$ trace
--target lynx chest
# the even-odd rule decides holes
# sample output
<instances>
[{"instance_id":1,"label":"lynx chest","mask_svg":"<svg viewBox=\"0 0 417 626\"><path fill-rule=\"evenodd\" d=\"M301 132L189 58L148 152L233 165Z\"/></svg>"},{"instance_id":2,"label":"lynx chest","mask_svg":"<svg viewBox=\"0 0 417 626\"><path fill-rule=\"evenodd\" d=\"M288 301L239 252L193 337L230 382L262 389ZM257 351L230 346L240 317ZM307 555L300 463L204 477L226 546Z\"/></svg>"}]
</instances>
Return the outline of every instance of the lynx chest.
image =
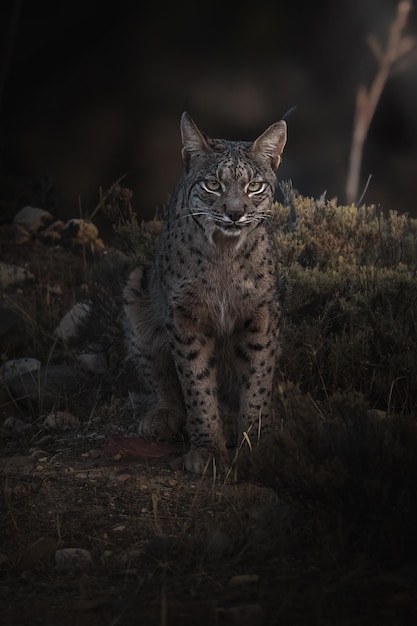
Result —
<instances>
[{"instance_id":1,"label":"lynx chest","mask_svg":"<svg viewBox=\"0 0 417 626\"><path fill-rule=\"evenodd\" d=\"M168 301L173 307L178 309L196 321L206 329L220 335L227 335L240 328L253 316L255 311L264 303L268 291L274 288L274 281L267 270L263 271L261 267L246 263L239 258L232 260L226 260L222 263L214 263L206 262L192 272L187 271L168 286Z\"/></svg>"}]
</instances>

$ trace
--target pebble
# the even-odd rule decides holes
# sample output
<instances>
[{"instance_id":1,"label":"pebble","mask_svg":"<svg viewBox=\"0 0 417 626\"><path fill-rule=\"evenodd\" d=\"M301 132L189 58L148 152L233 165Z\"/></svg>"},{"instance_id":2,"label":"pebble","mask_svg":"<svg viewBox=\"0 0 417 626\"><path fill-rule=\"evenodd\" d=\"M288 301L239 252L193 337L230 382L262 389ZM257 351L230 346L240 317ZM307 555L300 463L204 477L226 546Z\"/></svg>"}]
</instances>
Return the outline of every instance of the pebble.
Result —
<instances>
[{"instance_id":1,"label":"pebble","mask_svg":"<svg viewBox=\"0 0 417 626\"><path fill-rule=\"evenodd\" d=\"M33 428L33 426L24 421L19 418L13 416L9 416L4 420L3 424L3 428L11 433L20 434L29 430Z\"/></svg>"},{"instance_id":2,"label":"pebble","mask_svg":"<svg viewBox=\"0 0 417 626\"><path fill-rule=\"evenodd\" d=\"M63 571L77 570L82 569L91 565L93 561L90 553L88 550L81 548L65 548L63 549L56 550L55 555L55 564L56 570Z\"/></svg>"},{"instance_id":3,"label":"pebble","mask_svg":"<svg viewBox=\"0 0 417 626\"><path fill-rule=\"evenodd\" d=\"M77 302L65 315L54 332L54 336L64 341L73 340L79 337L80 332L83 322L90 313L91 309L91 305L87 302Z\"/></svg>"},{"instance_id":4,"label":"pebble","mask_svg":"<svg viewBox=\"0 0 417 626\"><path fill-rule=\"evenodd\" d=\"M43 424L46 428L57 430L76 429L80 423L78 418L72 414L68 412L64 411L51 411L46 417Z\"/></svg>"},{"instance_id":5,"label":"pebble","mask_svg":"<svg viewBox=\"0 0 417 626\"><path fill-rule=\"evenodd\" d=\"M3 262L0 262L0 288L4 289L12 285L16 285L21 284L28 281L33 281L35 277L29 270L13 264L7 264Z\"/></svg>"},{"instance_id":6,"label":"pebble","mask_svg":"<svg viewBox=\"0 0 417 626\"><path fill-rule=\"evenodd\" d=\"M30 233L36 233L42 229L53 220L52 214L42 209L30 206L26 206L19 211L14 217L13 224L25 227Z\"/></svg>"},{"instance_id":7,"label":"pebble","mask_svg":"<svg viewBox=\"0 0 417 626\"><path fill-rule=\"evenodd\" d=\"M77 358L84 369L95 374L103 374L107 372L109 368L107 358L107 354L103 346L97 343L98 344L92 344L88 346L82 351L77 354Z\"/></svg>"},{"instance_id":8,"label":"pebble","mask_svg":"<svg viewBox=\"0 0 417 626\"><path fill-rule=\"evenodd\" d=\"M38 359L29 357L23 357L21 358L8 360L4 364L2 373L2 377L5 384L8 385L12 382L13 379L24 374L28 372L32 372L37 370L41 367L41 363Z\"/></svg>"}]
</instances>

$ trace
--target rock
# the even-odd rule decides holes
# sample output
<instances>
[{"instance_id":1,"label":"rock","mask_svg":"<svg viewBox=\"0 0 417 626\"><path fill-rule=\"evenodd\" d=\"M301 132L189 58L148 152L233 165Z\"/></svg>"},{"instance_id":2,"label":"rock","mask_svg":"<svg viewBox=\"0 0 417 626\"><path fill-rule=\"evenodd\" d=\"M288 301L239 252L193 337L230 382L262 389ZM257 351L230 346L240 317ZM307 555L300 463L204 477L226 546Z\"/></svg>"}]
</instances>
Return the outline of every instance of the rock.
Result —
<instances>
[{"instance_id":1,"label":"rock","mask_svg":"<svg viewBox=\"0 0 417 626\"><path fill-rule=\"evenodd\" d=\"M108 363L106 351L102 345L98 343L88 345L82 352L78 352L77 358L84 369L94 374L105 374L108 370Z\"/></svg>"},{"instance_id":2,"label":"rock","mask_svg":"<svg viewBox=\"0 0 417 626\"><path fill-rule=\"evenodd\" d=\"M2 376L4 383L8 386L15 377L21 376L28 372L37 371L41 367L41 363L38 359L34 358L26 357L15 359L6 361L3 367Z\"/></svg>"},{"instance_id":3,"label":"rock","mask_svg":"<svg viewBox=\"0 0 417 626\"><path fill-rule=\"evenodd\" d=\"M33 428L33 426L22 420L18 418L13 416L9 416L4 420L3 424L3 428L11 433L16 434L21 434Z\"/></svg>"},{"instance_id":4,"label":"rock","mask_svg":"<svg viewBox=\"0 0 417 626\"><path fill-rule=\"evenodd\" d=\"M99 237L97 228L91 221L80 219L71 219L66 224L64 228L61 232L61 238L62 244L78 249L82 249L84 254L87 254L89 257L94 258L104 252L105 248L104 242Z\"/></svg>"},{"instance_id":5,"label":"rock","mask_svg":"<svg viewBox=\"0 0 417 626\"><path fill-rule=\"evenodd\" d=\"M66 341L73 340L79 337L83 323L91 311L91 305L87 302L77 302L72 308L63 318L54 332L54 336L65 342Z\"/></svg>"},{"instance_id":6,"label":"rock","mask_svg":"<svg viewBox=\"0 0 417 626\"><path fill-rule=\"evenodd\" d=\"M19 266L11 264L7 264L3 262L0 262L0 288L4 289L12 285L16 285L21 284L25 282L34 280L34 275L28 270Z\"/></svg>"},{"instance_id":7,"label":"rock","mask_svg":"<svg viewBox=\"0 0 417 626\"><path fill-rule=\"evenodd\" d=\"M53 411L48 414L43 423L47 428L59 430L74 429L78 428L80 423L78 418L71 413L64 411Z\"/></svg>"},{"instance_id":8,"label":"rock","mask_svg":"<svg viewBox=\"0 0 417 626\"><path fill-rule=\"evenodd\" d=\"M44 454L45 453L43 448L48 445L53 443L55 440L53 435L49 434L42 437L35 442L32 448L30 448L31 455L35 455L36 456L40 454Z\"/></svg>"},{"instance_id":9,"label":"rock","mask_svg":"<svg viewBox=\"0 0 417 626\"><path fill-rule=\"evenodd\" d=\"M76 245L84 245L90 243L96 244L100 247L105 247L102 241L99 237L99 232L96 226L90 221L82 219L71 219L66 223L64 228L61 231L61 235L62 239L67 240Z\"/></svg>"},{"instance_id":10,"label":"rock","mask_svg":"<svg viewBox=\"0 0 417 626\"><path fill-rule=\"evenodd\" d=\"M30 233L37 233L53 220L52 214L42 209L29 206L26 206L19 211L15 216L12 223L27 228Z\"/></svg>"},{"instance_id":11,"label":"rock","mask_svg":"<svg viewBox=\"0 0 417 626\"><path fill-rule=\"evenodd\" d=\"M62 286L58 284L54 285L48 285L47 288L47 293L51 295L60 297L64 295L64 292Z\"/></svg>"},{"instance_id":12,"label":"rock","mask_svg":"<svg viewBox=\"0 0 417 626\"><path fill-rule=\"evenodd\" d=\"M381 410L377 409L371 409L367 411L367 415L371 418L377 420L384 420L386 419L388 415L386 411Z\"/></svg>"},{"instance_id":13,"label":"rock","mask_svg":"<svg viewBox=\"0 0 417 626\"><path fill-rule=\"evenodd\" d=\"M53 232L60 233L64 230L65 226L65 223L61 220L56 220L41 232L45 233L43 234Z\"/></svg>"},{"instance_id":14,"label":"rock","mask_svg":"<svg viewBox=\"0 0 417 626\"><path fill-rule=\"evenodd\" d=\"M92 558L90 553L88 550L81 548L66 548L62 549L56 550L55 555L55 566L57 570L62 571L79 570L92 565Z\"/></svg>"},{"instance_id":15,"label":"rock","mask_svg":"<svg viewBox=\"0 0 417 626\"><path fill-rule=\"evenodd\" d=\"M39 238L46 244L55 245L61 242L62 236L61 238L61 233L65 227L65 223L61 220L55 221L46 228L39 233Z\"/></svg>"}]
</instances>

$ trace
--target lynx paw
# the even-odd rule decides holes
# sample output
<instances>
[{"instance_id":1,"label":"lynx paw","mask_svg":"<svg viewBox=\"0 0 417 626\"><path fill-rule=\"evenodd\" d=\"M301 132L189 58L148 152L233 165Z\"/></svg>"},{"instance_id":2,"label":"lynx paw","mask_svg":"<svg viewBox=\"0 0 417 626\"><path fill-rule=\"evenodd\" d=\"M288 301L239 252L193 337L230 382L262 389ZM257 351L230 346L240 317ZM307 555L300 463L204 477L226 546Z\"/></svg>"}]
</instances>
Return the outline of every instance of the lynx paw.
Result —
<instances>
[{"instance_id":1,"label":"lynx paw","mask_svg":"<svg viewBox=\"0 0 417 626\"><path fill-rule=\"evenodd\" d=\"M215 462L217 472L222 472L226 465L227 457L226 452L216 453L205 448L193 448L185 455L184 462L184 468L190 472L197 474L202 474L208 471L210 472Z\"/></svg>"},{"instance_id":2,"label":"lynx paw","mask_svg":"<svg viewBox=\"0 0 417 626\"><path fill-rule=\"evenodd\" d=\"M169 440L179 435L185 422L185 418L180 412L173 410L157 408L145 414L139 423L138 430L138 434L148 439L161 440Z\"/></svg>"}]
</instances>

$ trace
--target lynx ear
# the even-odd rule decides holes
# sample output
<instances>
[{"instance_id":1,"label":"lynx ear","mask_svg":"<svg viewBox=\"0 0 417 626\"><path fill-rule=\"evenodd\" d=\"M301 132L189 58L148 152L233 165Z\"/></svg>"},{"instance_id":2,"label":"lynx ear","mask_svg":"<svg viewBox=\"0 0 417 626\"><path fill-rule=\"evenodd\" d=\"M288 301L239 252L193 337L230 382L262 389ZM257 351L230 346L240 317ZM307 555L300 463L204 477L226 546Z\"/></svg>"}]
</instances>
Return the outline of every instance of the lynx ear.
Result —
<instances>
[{"instance_id":1,"label":"lynx ear","mask_svg":"<svg viewBox=\"0 0 417 626\"><path fill-rule=\"evenodd\" d=\"M193 154L212 151L208 144L205 136L200 131L188 113L184 112L181 117L180 127L183 147L182 152L183 161L188 163L189 157Z\"/></svg>"},{"instance_id":2,"label":"lynx ear","mask_svg":"<svg viewBox=\"0 0 417 626\"><path fill-rule=\"evenodd\" d=\"M287 125L285 121L282 120L272 125L252 143L251 151L265 156L271 158L271 165L274 170L278 169L281 162L281 156L287 140Z\"/></svg>"}]
</instances>

